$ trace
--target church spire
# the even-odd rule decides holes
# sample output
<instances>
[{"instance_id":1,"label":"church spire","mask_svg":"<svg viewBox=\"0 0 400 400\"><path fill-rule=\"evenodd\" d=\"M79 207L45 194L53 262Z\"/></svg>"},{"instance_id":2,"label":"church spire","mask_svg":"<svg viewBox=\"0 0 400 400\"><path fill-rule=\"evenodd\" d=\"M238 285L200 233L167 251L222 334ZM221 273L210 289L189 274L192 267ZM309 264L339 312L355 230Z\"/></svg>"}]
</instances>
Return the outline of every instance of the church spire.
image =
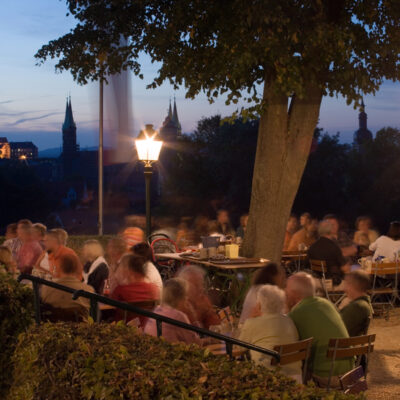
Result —
<instances>
[{"instance_id":1,"label":"church spire","mask_svg":"<svg viewBox=\"0 0 400 400\"><path fill-rule=\"evenodd\" d=\"M182 134L181 133L181 124L180 124L177 111L176 100L175 95L174 97L174 106L173 111L172 120L176 126L178 130L178 135Z\"/></svg>"},{"instance_id":2,"label":"church spire","mask_svg":"<svg viewBox=\"0 0 400 400\"><path fill-rule=\"evenodd\" d=\"M373 140L373 136L371 132L368 130L367 125L367 115L365 111L365 105L362 98L361 106L360 104L360 110L358 118L359 118L359 128L354 134L354 142L357 146L361 146L370 141Z\"/></svg>"},{"instance_id":3,"label":"church spire","mask_svg":"<svg viewBox=\"0 0 400 400\"><path fill-rule=\"evenodd\" d=\"M365 105L363 101L362 99L362 101L359 116L359 129L366 130L367 130L367 115L365 111Z\"/></svg>"},{"instance_id":4,"label":"church spire","mask_svg":"<svg viewBox=\"0 0 400 400\"><path fill-rule=\"evenodd\" d=\"M76 126L73 117L72 107L71 100L71 96L70 96L68 97L67 98L66 109L64 122L63 125L63 129L67 129L73 127L71 128L76 128Z\"/></svg>"},{"instance_id":5,"label":"church spire","mask_svg":"<svg viewBox=\"0 0 400 400\"><path fill-rule=\"evenodd\" d=\"M168 116L172 121L173 116L172 112L171 99L170 97L169 101L169 105Z\"/></svg>"}]
</instances>

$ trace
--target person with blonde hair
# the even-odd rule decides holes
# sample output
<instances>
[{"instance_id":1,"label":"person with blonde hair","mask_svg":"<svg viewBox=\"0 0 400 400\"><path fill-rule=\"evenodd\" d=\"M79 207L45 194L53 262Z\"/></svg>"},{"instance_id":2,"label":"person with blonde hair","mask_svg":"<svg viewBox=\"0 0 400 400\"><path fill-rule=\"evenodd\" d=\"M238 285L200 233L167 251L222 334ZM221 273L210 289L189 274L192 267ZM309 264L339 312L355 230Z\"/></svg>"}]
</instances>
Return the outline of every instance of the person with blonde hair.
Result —
<instances>
[{"instance_id":1,"label":"person with blonde hair","mask_svg":"<svg viewBox=\"0 0 400 400\"><path fill-rule=\"evenodd\" d=\"M156 307L154 311L157 314L185 323L190 324L189 318L182 310L186 308L188 286L187 282L179 278L173 278L165 282L161 305ZM175 343L177 342L181 342L189 344L195 343L200 345L202 341L198 335L194 332L172 325L166 323L162 323L162 337L169 342ZM149 319L146 324L144 329L144 333L154 336L157 336L157 331L156 320L152 319Z\"/></svg>"},{"instance_id":2,"label":"person with blonde hair","mask_svg":"<svg viewBox=\"0 0 400 400\"><path fill-rule=\"evenodd\" d=\"M40 223L36 223L32 225L32 231L34 240L38 241L38 242L42 248L43 251L45 247L44 244L44 239L47 228L46 226Z\"/></svg>"},{"instance_id":3,"label":"person with blonde hair","mask_svg":"<svg viewBox=\"0 0 400 400\"><path fill-rule=\"evenodd\" d=\"M3 267L7 272L12 273L16 273L16 264L14 260L13 259L11 251L7 246L0 246L0 267Z\"/></svg>"},{"instance_id":4,"label":"person with blonde hair","mask_svg":"<svg viewBox=\"0 0 400 400\"><path fill-rule=\"evenodd\" d=\"M87 240L84 244L82 252L83 257L86 262L83 268L83 274L84 282L93 287L96 293L100 294L104 293L103 292L105 281L109 275L109 270L107 262L104 257L104 251L102 246L98 240L91 239L93 240Z\"/></svg>"},{"instance_id":5,"label":"person with blonde hair","mask_svg":"<svg viewBox=\"0 0 400 400\"><path fill-rule=\"evenodd\" d=\"M286 300L285 292L277 286L267 284L260 287L257 293L257 305L260 316L247 319L240 333L239 340L253 344L257 346L272 350L277 345L282 345L292 343L299 340L298 332L292 320L287 316L283 314ZM295 362L282 367L282 372L302 383L302 368L300 362ZM251 351L251 358L256 364L260 364L267 367L271 367L271 357L262 353Z\"/></svg>"}]
</instances>

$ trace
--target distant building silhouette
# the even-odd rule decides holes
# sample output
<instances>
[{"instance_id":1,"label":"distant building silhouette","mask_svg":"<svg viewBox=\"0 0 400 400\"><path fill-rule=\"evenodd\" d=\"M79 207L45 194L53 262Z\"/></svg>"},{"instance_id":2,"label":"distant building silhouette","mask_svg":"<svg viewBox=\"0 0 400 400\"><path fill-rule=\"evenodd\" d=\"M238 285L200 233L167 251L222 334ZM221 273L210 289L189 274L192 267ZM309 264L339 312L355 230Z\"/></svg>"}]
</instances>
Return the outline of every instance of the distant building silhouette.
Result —
<instances>
[{"instance_id":1,"label":"distant building silhouette","mask_svg":"<svg viewBox=\"0 0 400 400\"><path fill-rule=\"evenodd\" d=\"M0 159L10 159L11 157L11 150L10 145L6 137L0 137Z\"/></svg>"},{"instance_id":2,"label":"distant building silhouette","mask_svg":"<svg viewBox=\"0 0 400 400\"><path fill-rule=\"evenodd\" d=\"M73 116L71 101L71 96L67 100L65 116L64 122L62 126L63 143L62 148L62 157L67 160L74 159L79 151L79 145L77 144L76 125L74 121Z\"/></svg>"},{"instance_id":3,"label":"distant building silhouette","mask_svg":"<svg viewBox=\"0 0 400 400\"><path fill-rule=\"evenodd\" d=\"M361 104L361 109L359 115L359 128L354 134L354 144L360 146L370 141L372 141L373 137L372 133L367 128L367 115L365 111L365 106L363 100Z\"/></svg>"},{"instance_id":4,"label":"distant building silhouette","mask_svg":"<svg viewBox=\"0 0 400 400\"><path fill-rule=\"evenodd\" d=\"M10 142L10 158L13 159L34 159L38 158L38 149L36 145L35 145L31 142Z\"/></svg>"},{"instance_id":5,"label":"distant building silhouette","mask_svg":"<svg viewBox=\"0 0 400 400\"><path fill-rule=\"evenodd\" d=\"M176 103L176 99L174 97L174 106L172 111L171 100L169 106L167 117L166 117L160 130L160 136L163 141L168 142L172 142L180 138L182 134L182 130L181 125L179 121Z\"/></svg>"}]
</instances>

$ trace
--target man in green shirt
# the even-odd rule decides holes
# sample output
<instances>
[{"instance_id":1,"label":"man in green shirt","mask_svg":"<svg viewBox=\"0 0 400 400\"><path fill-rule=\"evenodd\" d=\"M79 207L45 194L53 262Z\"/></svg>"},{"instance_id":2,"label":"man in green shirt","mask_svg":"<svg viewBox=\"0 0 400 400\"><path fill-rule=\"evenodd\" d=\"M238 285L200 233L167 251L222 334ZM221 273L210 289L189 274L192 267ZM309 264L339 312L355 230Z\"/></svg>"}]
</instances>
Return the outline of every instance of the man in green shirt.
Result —
<instances>
[{"instance_id":1,"label":"man in green shirt","mask_svg":"<svg viewBox=\"0 0 400 400\"><path fill-rule=\"evenodd\" d=\"M329 339L334 338L348 338L349 336L346 328L338 312L332 303L326 299L315 296L315 284L312 276L304 272L300 272L291 276L287 282L286 292L288 305L290 310L289 316L294 322L296 326L301 340L313 337L313 342L311 354L308 364L309 373L323 385L327 382L330 373L332 362L327 357L327 352ZM333 376L336 377L340 376L351 370L354 366L354 361L351 359L340 359L335 362L333 370ZM338 379L332 379L332 387L336 386Z\"/></svg>"},{"instance_id":2,"label":"man in green shirt","mask_svg":"<svg viewBox=\"0 0 400 400\"><path fill-rule=\"evenodd\" d=\"M372 313L372 307L370 299L367 292L370 287L370 279L368 274L361 270L357 270L346 274L344 282L344 290L350 302L340 311L341 316L345 324L350 336L359 336L367 334L369 324Z\"/></svg>"}]
</instances>

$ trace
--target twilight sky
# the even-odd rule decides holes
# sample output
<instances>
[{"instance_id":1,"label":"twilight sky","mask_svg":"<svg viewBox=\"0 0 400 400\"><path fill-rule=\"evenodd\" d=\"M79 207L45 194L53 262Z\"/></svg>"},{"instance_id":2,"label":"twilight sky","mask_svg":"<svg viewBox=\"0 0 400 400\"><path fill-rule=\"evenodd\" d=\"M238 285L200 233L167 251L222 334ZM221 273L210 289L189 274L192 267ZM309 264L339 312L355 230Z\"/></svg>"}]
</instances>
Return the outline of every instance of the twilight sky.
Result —
<instances>
[{"instance_id":1,"label":"twilight sky","mask_svg":"<svg viewBox=\"0 0 400 400\"><path fill-rule=\"evenodd\" d=\"M83 87L76 84L69 73L55 74L54 63L50 61L39 67L35 66L34 54L43 44L62 35L74 26L74 20L66 15L67 8L64 0L0 0L0 136L6 136L9 141L32 140L41 150L61 146L61 126L64 116L66 95L71 94L74 116L77 127L78 141L82 148L97 145L98 88L95 83ZM169 84L154 90L146 90L145 85L150 82L158 67L144 59L142 63L145 78L144 82L132 76L133 130L137 133L144 123L153 123L156 128L160 126L166 115L169 98L175 94ZM400 127L400 84L387 82L382 87L375 97L369 96L365 97L366 110L368 114L369 129L374 133L383 126ZM322 103L319 126L332 134L340 130L342 141L352 141L352 135L358 124L358 111L346 105L343 99L325 98ZM235 107L227 107L222 99L210 105L204 96L200 96L194 100L185 100L184 90L175 92L180 120L184 132L191 132L200 118L216 114L227 115L233 111ZM106 130L112 123L112 112L105 110Z\"/></svg>"}]
</instances>

